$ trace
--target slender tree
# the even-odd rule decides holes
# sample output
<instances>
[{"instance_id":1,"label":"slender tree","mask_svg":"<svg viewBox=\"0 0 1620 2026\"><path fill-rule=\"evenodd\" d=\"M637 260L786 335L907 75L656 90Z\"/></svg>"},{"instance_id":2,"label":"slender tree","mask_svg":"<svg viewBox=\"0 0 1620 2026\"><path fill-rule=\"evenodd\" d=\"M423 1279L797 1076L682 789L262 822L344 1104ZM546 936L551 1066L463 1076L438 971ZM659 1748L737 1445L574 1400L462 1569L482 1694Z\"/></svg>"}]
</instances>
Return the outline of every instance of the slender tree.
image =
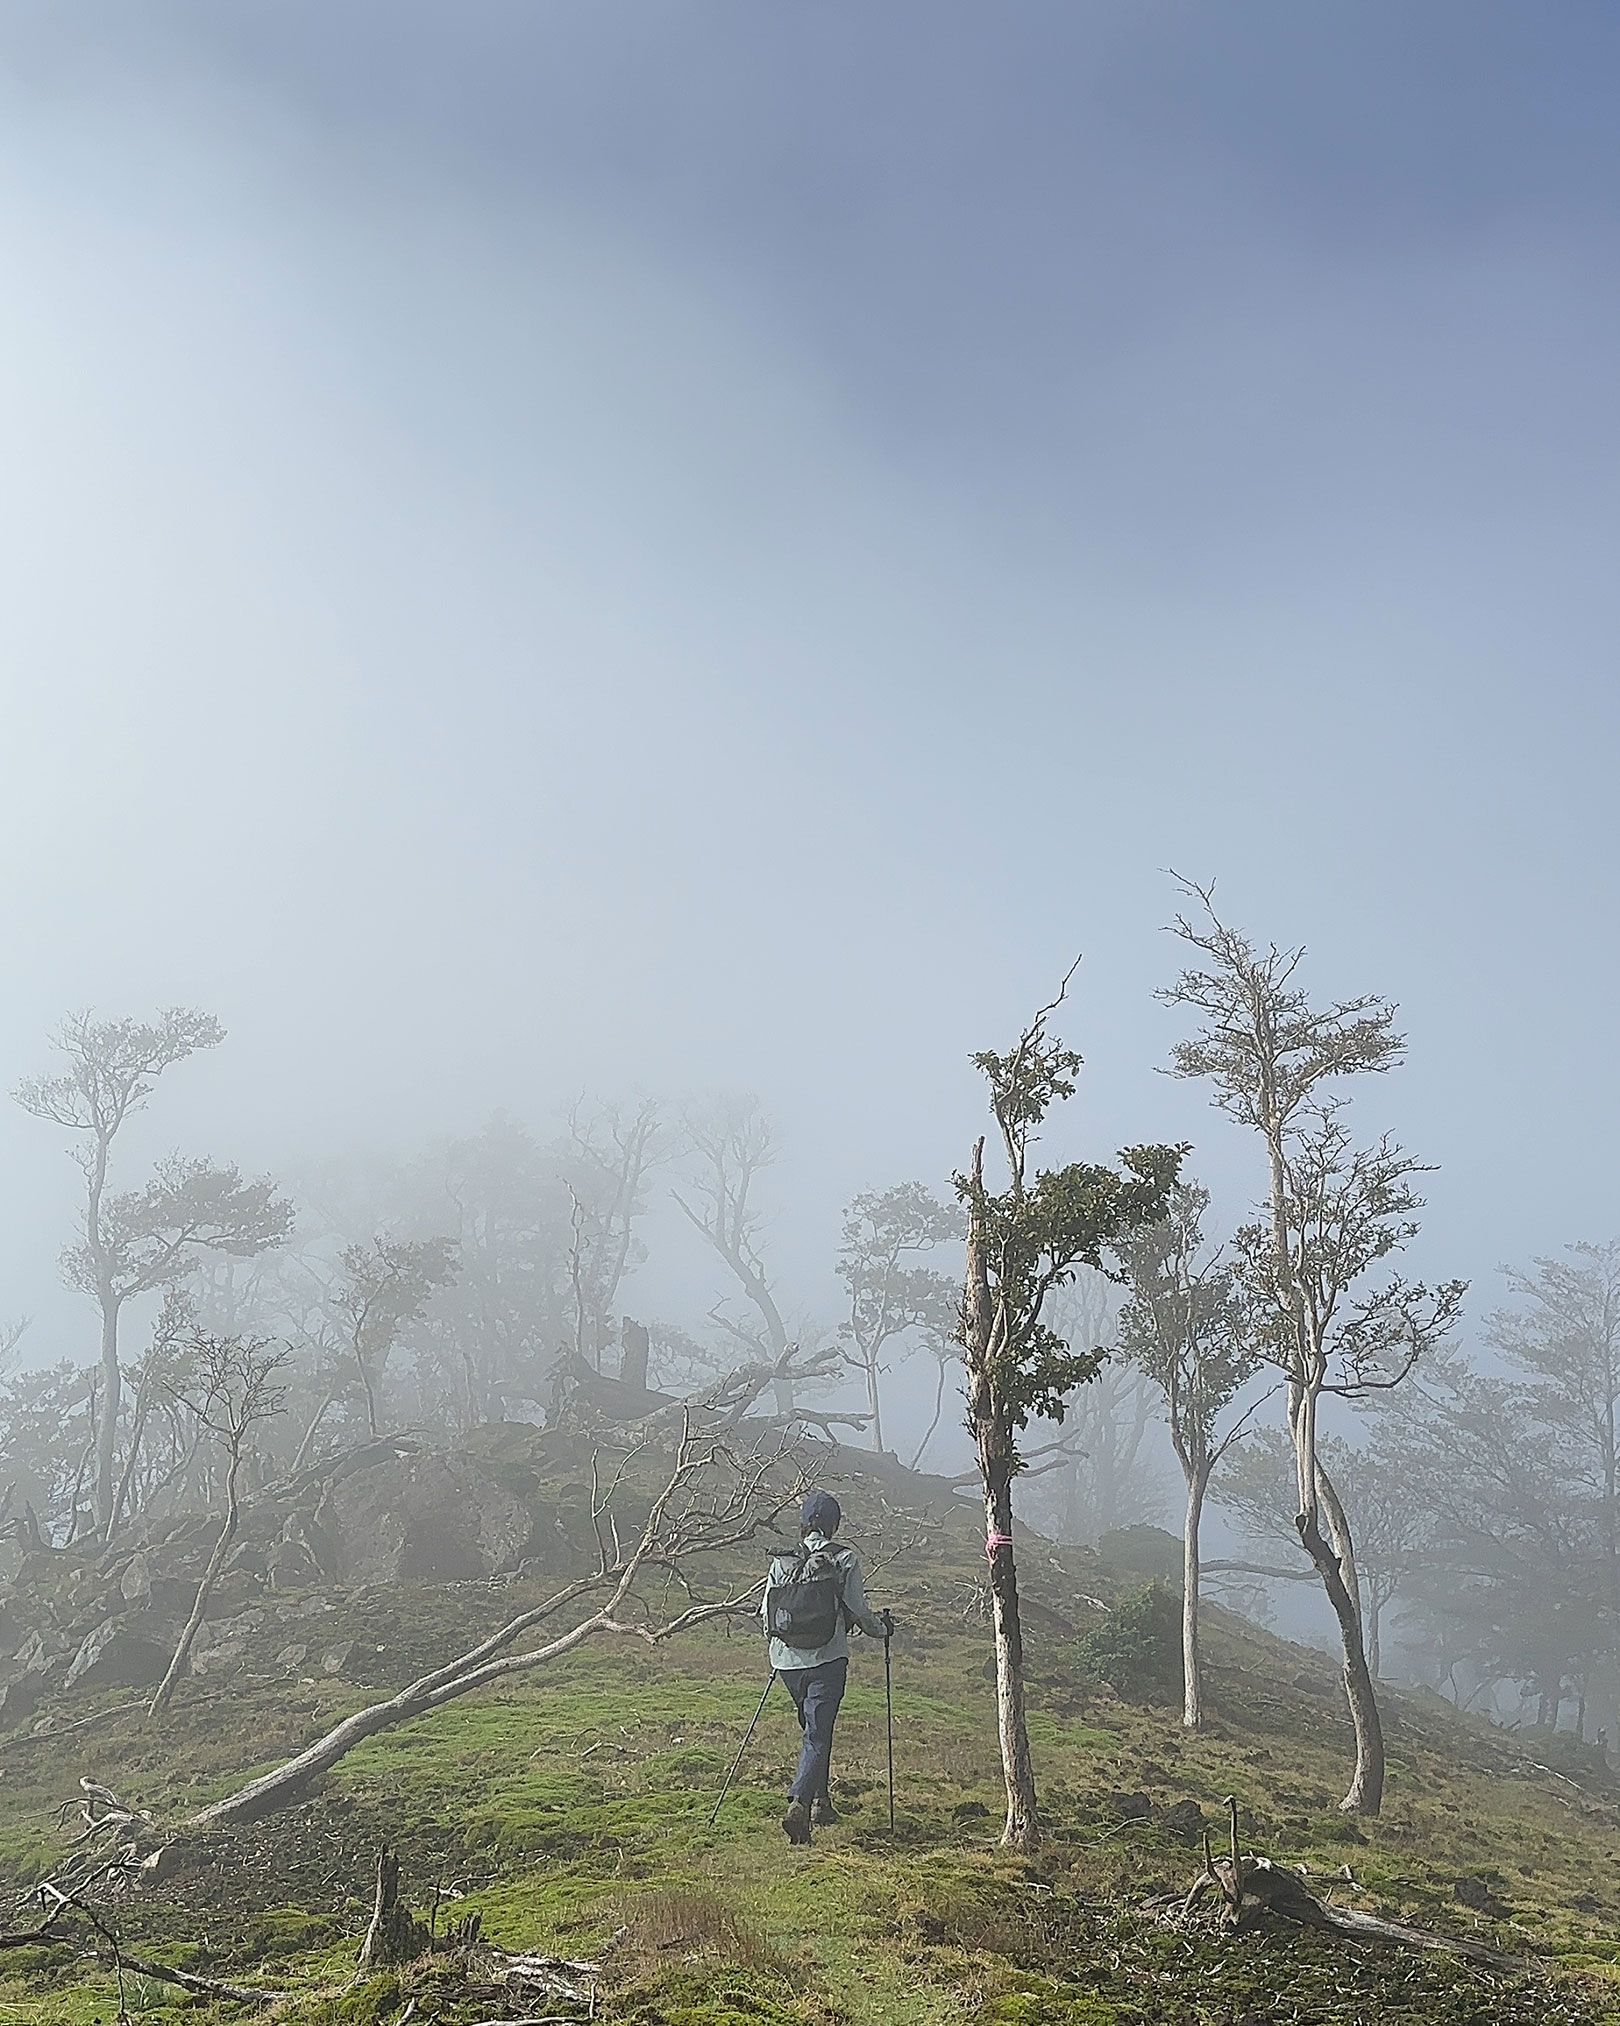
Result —
<instances>
[{"instance_id":1,"label":"slender tree","mask_svg":"<svg viewBox=\"0 0 1620 2026\"><path fill-rule=\"evenodd\" d=\"M1183 1641L1184 1727L1197 1730L1202 1724L1202 1683L1199 1639L1200 1525L1212 1475L1231 1442L1241 1433L1247 1413L1222 1431L1222 1416L1260 1366L1260 1357L1247 1341L1231 1263L1205 1245L1202 1222L1210 1201L1206 1190L1186 1183L1173 1191L1167 1218L1128 1237L1118 1249L1130 1294L1118 1317L1120 1357L1134 1363L1162 1393L1168 1430L1187 1487L1183 1526Z\"/></svg>"},{"instance_id":2,"label":"slender tree","mask_svg":"<svg viewBox=\"0 0 1620 2026\"><path fill-rule=\"evenodd\" d=\"M1163 1219L1184 1148L1128 1148L1119 1155L1124 1173L1083 1162L1031 1173L1029 1158L1037 1129L1053 1104L1072 1096L1081 1058L1048 1036L1045 1024L1064 996L1038 1012L1007 1055L982 1052L972 1059L985 1078L1006 1167L1005 1188L992 1192L984 1177L984 1138L974 1145L969 1171L954 1178L968 1217L966 1270L959 1329L967 1377L969 1430L974 1440L984 1501L995 1641L999 1735L1007 1798L1003 1846L1026 1852L1038 1846L1041 1828L1025 1712L1024 1666L1013 1536L1012 1484L1022 1465L1018 1438L1032 1416L1063 1421L1066 1396L1095 1371L1106 1353L1074 1349L1042 1318L1047 1298L1083 1264L1102 1272L1104 1252L1136 1229Z\"/></svg>"},{"instance_id":3,"label":"slender tree","mask_svg":"<svg viewBox=\"0 0 1620 2026\"><path fill-rule=\"evenodd\" d=\"M152 1023L96 1019L87 1011L69 1016L54 1039L68 1066L59 1075L28 1078L14 1091L15 1100L34 1116L64 1127L79 1137L71 1152L84 1173L86 1187L81 1246L74 1249L73 1285L88 1285L101 1310L101 1415L96 1463L96 1501L99 1525L105 1528L111 1517L116 1485L116 1442L121 1393L118 1341L120 1315L131 1290L121 1282L116 1254L103 1223L113 1143L130 1116L144 1108L158 1077L169 1067L224 1040L224 1029L212 1015L186 1008L168 1008Z\"/></svg>"},{"instance_id":4,"label":"slender tree","mask_svg":"<svg viewBox=\"0 0 1620 2026\"><path fill-rule=\"evenodd\" d=\"M957 1281L917 1261L963 1232L958 1208L939 1202L921 1183L911 1182L857 1196L846 1210L836 1268L848 1296L848 1311L839 1331L845 1363L860 1375L866 1393L874 1451L884 1450L880 1380L894 1347L910 1336L932 1344L948 1344L954 1330L960 1293Z\"/></svg>"},{"instance_id":5,"label":"slender tree","mask_svg":"<svg viewBox=\"0 0 1620 2026\"><path fill-rule=\"evenodd\" d=\"M1420 1200L1412 1181L1424 1169L1387 1137L1368 1150L1352 1146L1335 1086L1347 1077L1389 1070L1404 1052L1392 1004L1371 994L1317 1008L1294 979L1304 950L1259 949L1218 918L1211 890L1186 887L1198 910L1177 918L1173 932L1197 957L1161 997L1198 1015L1199 1031L1173 1051L1174 1073L1211 1081L1217 1106L1259 1135L1269 1180L1263 1221L1239 1232L1236 1247L1254 1342L1283 1370L1298 1500L1296 1527L1338 1621L1356 1745L1356 1767L1342 1807L1375 1815L1381 1804L1385 1766L1381 1721L1367 1659L1351 1522L1318 1445L1318 1408L1325 1392L1357 1397L1398 1383L1454 1325L1464 1289L1458 1282L1432 1289L1393 1277L1368 1289L1365 1276L1414 1237Z\"/></svg>"},{"instance_id":6,"label":"slender tree","mask_svg":"<svg viewBox=\"0 0 1620 2026\"><path fill-rule=\"evenodd\" d=\"M201 1429L211 1433L225 1453L225 1471L220 1531L171 1661L148 1709L154 1717L166 1708L186 1668L209 1601L240 1527L239 1477L253 1427L280 1412L283 1395L276 1381L287 1361L282 1348L257 1339L197 1337L194 1342L199 1378L198 1392L185 1403Z\"/></svg>"}]
</instances>

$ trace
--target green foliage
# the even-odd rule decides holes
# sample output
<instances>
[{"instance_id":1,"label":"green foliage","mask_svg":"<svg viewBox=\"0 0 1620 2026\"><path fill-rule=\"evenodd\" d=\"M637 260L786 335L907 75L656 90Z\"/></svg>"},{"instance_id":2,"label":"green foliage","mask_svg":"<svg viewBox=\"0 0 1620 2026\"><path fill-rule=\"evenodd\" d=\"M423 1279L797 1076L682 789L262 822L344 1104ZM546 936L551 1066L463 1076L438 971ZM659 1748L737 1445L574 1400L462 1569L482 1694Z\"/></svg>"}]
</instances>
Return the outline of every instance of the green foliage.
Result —
<instances>
[{"instance_id":1,"label":"green foliage","mask_svg":"<svg viewBox=\"0 0 1620 2026\"><path fill-rule=\"evenodd\" d=\"M1187 1147L1139 1146L1120 1151L1121 1172L1083 1161L1026 1176L1030 1140L1053 1102L1072 1095L1081 1058L1044 1033L1049 1007L1038 1014L1009 1055L981 1052L972 1059L989 1080L992 1112L1000 1131L1008 1170L1008 1186L998 1194L985 1186L979 1152L971 1173L953 1178L970 1220L969 1287L959 1334L970 1368L988 1379L995 1411L1007 1427L1021 1430L1032 1416L1062 1422L1066 1396L1094 1375L1107 1354L1095 1347L1073 1348L1042 1316L1048 1295L1085 1266L1106 1274L1105 1255L1130 1233L1163 1219Z\"/></svg>"},{"instance_id":2,"label":"green foliage","mask_svg":"<svg viewBox=\"0 0 1620 2026\"><path fill-rule=\"evenodd\" d=\"M1154 1582L1121 1598L1101 1627L1081 1637L1076 1646L1077 1663L1084 1673L1108 1683L1124 1701L1150 1703L1175 1701L1181 1693L1181 1633L1179 1596L1162 1583Z\"/></svg>"},{"instance_id":3,"label":"green foliage","mask_svg":"<svg viewBox=\"0 0 1620 2026\"><path fill-rule=\"evenodd\" d=\"M894 1647L899 1836L888 1836L881 1657L857 1645L833 1778L842 1824L794 1851L777 1826L799 1735L785 1697L772 1697L717 1826L706 1818L762 1685L756 1644L702 1634L687 1649L598 1651L368 1741L299 1807L211 1839L162 1893L121 1899L117 1917L131 1953L289 1992L282 2026L395 2026L408 2005L439 2026L476 2026L504 2009L469 1961L442 1953L352 1986L378 1841L397 1849L412 1910L426 1916L436 1882L464 1893L438 1919L478 1912L496 1945L587 1958L607 1956L595 2014L602 2026L1205 2026L1277 2019L1345 2026L1596 2026L1620 1928L1620 1883L1603 1769L1552 1758L1566 1780L1527 1767L1522 1745L1415 1693L1390 1697L1391 1783L1384 1818L1356 1825L1337 1814L1333 1671L1218 1611L1209 1614L1209 1729L1183 1735L1176 1713L1138 1702L1080 1707L1074 1643L1051 1629L1114 1592L1090 1558L1029 1556L1031 1728L1043 1762L1046 1842L1037 1862L1012 1861L992 1849L1001 1816L993 1684L982 1675L983 1631L959 1622L949 1602L983 1568L976 1514L949 1512L885 1577L909 1631ZM57 1812L82 1775L103 1779L165 1822L230 1784L248 1760L306 1737L365 1693L249 1668L228 1695L195 1699L183 1734L153 1734L131 1710L76 1732L0 1739L7 1803L0 1852L10 1890L62 1857ZM1263 1924L1239 1937L1167 1925L1148 1901L1186 1888L1200 1856L1149 1815L1122 1824L1111 1791L1142 1793L1158 1813L1191 1798L1214 1820L1224 1793L1237 1794L1245 1843L1323 1879L1351 1857L1356 1885L1334 1890L1346 1903L1544 1956L1526 1976L1497 1976L1446 1960ZM402 1677L463 1646L494 1606L480 1592L399 1585L333 1609L334 1631L360 1638ZM117 2008L106 1972L67 1949L0 1956L0 2016L24 2026L106 2026ZM573 1481L539 1443L529 1453L558 1509L573 1509ZM226 2026L242 2012L181 2000L153 2015ZM1506 1913L1478 1912L1457 1886L1481 1878ZM1143 1609L1140 1592L1115 1598L1114 1636ZM874 1525L881 1509L850 1492L852 1529Z\"/></svg>"}]
</instances>

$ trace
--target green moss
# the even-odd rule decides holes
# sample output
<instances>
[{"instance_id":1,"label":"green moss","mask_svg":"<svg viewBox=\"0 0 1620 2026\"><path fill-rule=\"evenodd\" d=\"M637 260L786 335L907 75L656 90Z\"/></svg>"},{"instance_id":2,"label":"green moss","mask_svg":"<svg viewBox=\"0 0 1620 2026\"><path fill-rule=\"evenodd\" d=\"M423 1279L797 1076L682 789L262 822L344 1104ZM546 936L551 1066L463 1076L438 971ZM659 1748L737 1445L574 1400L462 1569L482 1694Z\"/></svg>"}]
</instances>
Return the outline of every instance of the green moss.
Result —
<instances>
[{"instance_id":1,"label":"green moss","mask_svg":"<svg viewBox=\"0 0 1620 2026\"><path fill-rule=\"evenodd\" d=\"M1570 1762L1590 1797L1525 1767L1514 1743L1421 1697L1389 1696L1390 1782L1384 1819L1354 1824L1333 1806L1348 1773L1348 1736L1329 1693L1285 1684L1330 1676L1324 1666L1215 1611L1207 1615L1209 1729L1187 1737L1172 1710L1121 1701L1080 1681L1073 1659L1083 1609L1030 1564L1031 1731L1049 1838L1032 1863L997 1851L1003 1804L984 1628L952 1615L978 1546L941 1534L882 1595L919 1634L894 1647L897 1835L889 1837L881 1656L857 1650L839 1735L834 1794L846 1820L803 1851L787 1846L778 1822L799 1732L782 1692L772 1696L717 1824L708 1819L722 1776L757 1704L763 1668L757 1645L705 1634L653 1653L619 1644L590 1648L367 1742L295 1810L209 1840L167 1891L121 1902L127 1945L155 1958L288 1989L283 2026L392 2026L408 2001L445 2026L496 2017L501 2007L448 1955L349 1988L379 1840L399 1850L407 1896L424 1914L440 1889L439 1925L477 1911L494 1943L604 1960L596 2017L611 2026L1206 2026L1295 2017L1322 2026L1588 2026L1616 2008L1620 1864L1611 1854L1613 1808L1599 1768ZM153 1727L132 1711L59 1739L1 1741L0 1866L17 1889L63 1855L57 1812L87 1774L170 1820L311 1737L375 1693L346 1682L305 1687L267 1671L211 1692L192 1685L173 1725ZM1560 1974L1498 1979L1445 1961L1282 1929L1230 1937L1166 1926L1144 1902L1182 1890L1199 1857L1152 1816L1132 1820L1109 1796L1141 1793L1157 1811L1189 1798L1218 1826L1225 1793L1239 1797L1245 1844L1309 1869L1349 1903L1535 1950ZM459 1648L525 1597L467 1590L375 1592L322 1617L321 1638L364 1638L387 1685ZM84 2026L115 2016L111 1984L68 1949L0 1955L0 2018L27 2026ZM576 1515L581 1488L533 1465L554 1510ZM1456 1883L1484 1878L1501 1917L1469 1912ZM229 2009L183 2002L187 2019L225 2026ZM530 1468L517 1445L501 1467Z\"/></svg>"}]
</instances>

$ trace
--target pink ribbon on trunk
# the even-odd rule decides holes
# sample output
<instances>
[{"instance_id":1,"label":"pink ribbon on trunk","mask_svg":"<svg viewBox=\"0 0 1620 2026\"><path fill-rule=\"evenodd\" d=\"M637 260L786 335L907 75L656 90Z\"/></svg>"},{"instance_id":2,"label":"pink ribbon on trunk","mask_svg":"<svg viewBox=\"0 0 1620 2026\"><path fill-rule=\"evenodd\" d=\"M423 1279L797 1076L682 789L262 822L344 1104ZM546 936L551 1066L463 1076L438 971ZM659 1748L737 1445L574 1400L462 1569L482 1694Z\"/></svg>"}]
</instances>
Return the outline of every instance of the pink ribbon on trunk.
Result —
<instances>
[{"instance_id":1,"label":"pink ribbon on trunk","mask_svg":"<svg viewBox=\"0 0 1620 2026\"><path fill-rule=\"evenodd\" d=\"M1009 1547L1013 1546L1013 1537L1009 1534L991 1533L986 1536L985 1550L987 1561L993 1563L997 1549L1004 1546Z\"/></svg>"}]
</instances>

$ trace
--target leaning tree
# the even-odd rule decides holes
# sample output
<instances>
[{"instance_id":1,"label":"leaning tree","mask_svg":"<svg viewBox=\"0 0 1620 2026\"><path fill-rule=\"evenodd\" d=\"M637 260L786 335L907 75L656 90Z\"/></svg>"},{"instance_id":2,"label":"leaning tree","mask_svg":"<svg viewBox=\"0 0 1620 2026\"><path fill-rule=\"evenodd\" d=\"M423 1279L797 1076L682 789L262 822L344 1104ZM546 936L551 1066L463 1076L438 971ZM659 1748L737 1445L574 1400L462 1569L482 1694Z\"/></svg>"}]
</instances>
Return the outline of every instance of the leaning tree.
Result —
<instances>
[{"instance_id":1,"label":"leaning tree","mask_svg":"<svg viewBox=\"0 0 1620 2026\"><path fill-rule=\"evenodd\" d=\"M1366 1648L1351 1520L1318 1441L1323 1395L1362 1399L1399 1383L1453 1328L1465 1289L1460 1281L1429 1288L1377 1270L1416 1235L1421 1201L1413 1179L1427 1170L1386 1135L1367 1148L1355 1146L1344 1120L1340 1083L1353 1075L1388 1071L1404 1053L1392 1003L1371 994L1318 1007L1295 980L1303 949L1258 948L1216 914L1212 888L1183 887L1197 906L1172 926L1195 960L1160 997L1197 1015L1198 1030L1173 1050L1173 1073L1210 1081L1218 1107L1259 1136L1266 1157L1268 1186L1261 1220L1241 1230L1234 1241L1252 1341L1283 1373L1298 1505L1294 1525L1338 1620L1356 1747L1356 1766L1343 1808L1376 1815L1381 1804L1385 1765L1382 1730Z\"/></svg>"},{"instance_id":2,"label":"leaning tree","mask_svg":"<svg viewBox=\"0 0 1620 2026\"><path fill-rule=\"evenodd\" d=\"M1036 1014L1007 1055L984 1051L971 1058L986 1079L1006 1169L1005 1187L993 1191L984 1177L984 1137L974 1145L969 1171L954 1180L968 1219L966 1271L959 1330L967 1378L968 1426L975 1443L983 1494L994 1629L999 1735L1007 1798L1003 1846L1029 1852L1040 1841L1040 1820L1025 1712L1024 1666L1013 1536L1012 1486L1022 1464L1018 1438L1033 1416L1062 1422L1067 1394L1096 1371L1107 1353L1074 1348L1043 1318L1047 1298L1083 1265L1103 1272L1105 1252L1132 1231L1163 1219L1185 1149L1152 1145L1122 1150L1122 1172L1085 1162L1030 1172L1030 1150L1050 1106L1072 1096L1082 1059L1048 1035L1045 1023L1062 1001L1068 978L1054 1000Z\"/></svg>"}]
</instances>

